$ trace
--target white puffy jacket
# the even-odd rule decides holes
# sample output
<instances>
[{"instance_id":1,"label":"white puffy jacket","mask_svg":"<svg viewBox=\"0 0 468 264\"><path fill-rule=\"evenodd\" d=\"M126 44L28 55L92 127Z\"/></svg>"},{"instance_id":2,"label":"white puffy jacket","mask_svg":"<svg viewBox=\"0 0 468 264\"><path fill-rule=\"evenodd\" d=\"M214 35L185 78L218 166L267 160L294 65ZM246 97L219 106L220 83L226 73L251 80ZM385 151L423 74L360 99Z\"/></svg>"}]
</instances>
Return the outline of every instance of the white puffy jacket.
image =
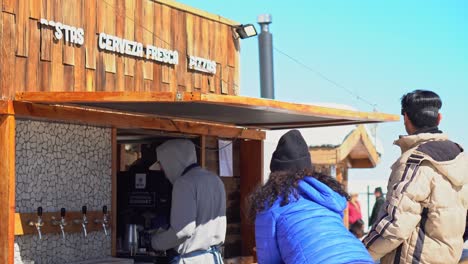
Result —
<instances>
[{"instance_id":1,"label":"white puffy jacket","mask_svg":"<svg viewBox=\"0 0 468 264\"><path fill-rule=\"evenodd\" d=\"M376 222L364 240L366 246L374 259L381 259L381 263L418 263L443 264L458 263L463 249L463 236L468 205L468 157L460 146L450 141L445 134L437 133L424 133L402 137L394 143L402 149L402 154L392 167L392 173L389 180L387 198Z\"/></svg>"}]
</instances>

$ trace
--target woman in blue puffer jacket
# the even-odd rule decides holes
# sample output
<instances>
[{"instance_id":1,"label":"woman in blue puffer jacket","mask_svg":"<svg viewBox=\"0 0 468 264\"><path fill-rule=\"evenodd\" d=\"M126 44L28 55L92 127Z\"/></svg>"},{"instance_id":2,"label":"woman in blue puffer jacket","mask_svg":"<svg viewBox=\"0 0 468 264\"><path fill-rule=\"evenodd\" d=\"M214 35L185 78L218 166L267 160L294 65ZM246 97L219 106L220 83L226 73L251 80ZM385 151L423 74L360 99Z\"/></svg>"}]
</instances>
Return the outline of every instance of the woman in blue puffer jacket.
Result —
<instances>
[{"instance_id":1,"label":"woman in blue puffer jacket","mask_svg":"<svg viewBox=\"0 0 468 264\"><path fill-rule=\"evenodd\" d=\"M340 184L333 177L314 173L308 147L299 131L291 130L281 137L272 158L270 166L271 173L268 182L253 193L250 198L251 209L250 213L255 219L256 250L259 264L266 264L284 263L288 264L315 263L325 264L364 263L374 263L364 246L358 239L347 230L343 223L343 212L346 207L348 196Z\"/></svg>"}]
</instances>

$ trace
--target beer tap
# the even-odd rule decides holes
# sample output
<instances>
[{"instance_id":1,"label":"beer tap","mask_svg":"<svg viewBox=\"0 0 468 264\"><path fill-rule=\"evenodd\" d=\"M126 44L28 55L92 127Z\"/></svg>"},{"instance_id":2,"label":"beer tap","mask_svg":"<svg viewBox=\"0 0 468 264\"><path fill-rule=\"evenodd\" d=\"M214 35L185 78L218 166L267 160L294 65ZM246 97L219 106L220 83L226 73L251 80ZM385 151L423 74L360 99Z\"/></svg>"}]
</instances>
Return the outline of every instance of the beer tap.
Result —
<instances>
[{"instance_id":1,"label":"beer tap","mask_svg":"<svg viewBox=\"0 0 468 264\"><path fill-rule=\"evenodd\" d=\"M37 220L36 222L32 221L29 221L28 224L30 226L35 226L37 230L38 234L40 240L42 240L42 235L41 228L44 224L43 220L42 219L42 215L43 211L42 207L39 206L37 209Z\"/></svg>"},{"instance_id":2,"label":"beer tap","mask_svg":"<svg viewBox=\"0 0 468 264\"><path fill-rule=\"evenodd\" d=\"M96 219L94 220L95 224L101 224L103 228L106 237L107 235L108 237L108 233L107 229L109 225L109 220L108 209L106 205L104 205L102 209L103 214L103 218L101 219Z\"/></svg>"},{"instance_id":3,"label":"beer tap","mask_svg":"<svg viewBox=\"0 0 468 264\"><path fill-rule=\"evenodd\" d=\"M55 225L59 225L62 233L62 237L64 241L65 239L65 227L67 224L67 222L65 220L66 209L65 208L61 208L61 213L60 211L61 216L61 220L59 221L55 219L55 217L52 218L52 224Z\"/></svg>"},{"instance_id":4,"label":"beer tap","mask_svg":"<svg viewBox=\"0 0 468 264\"><path fill-rule=\"evenodd\" d=\"M75 219L74 222L76 224L81 224L82 226L83 232L85 239L87 236L87 231L86 226L88 225L88 221L86 216L87 212L87 208L88 207L84 206L82 208L82 215L83 215L82 219Z\"/></svg>"}]
</instances>

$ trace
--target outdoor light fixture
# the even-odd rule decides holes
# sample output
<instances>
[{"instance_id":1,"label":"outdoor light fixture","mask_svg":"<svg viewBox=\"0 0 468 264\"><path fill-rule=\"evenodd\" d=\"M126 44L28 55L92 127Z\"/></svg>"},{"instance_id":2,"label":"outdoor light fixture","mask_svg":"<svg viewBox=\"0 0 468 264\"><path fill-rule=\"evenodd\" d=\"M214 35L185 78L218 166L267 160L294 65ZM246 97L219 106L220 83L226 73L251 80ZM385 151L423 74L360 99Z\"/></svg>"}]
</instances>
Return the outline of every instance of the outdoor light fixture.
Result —
<instances>
[{"instance_id":1,"label":"outdoor light fixture","mask_svg":"<svg viewBox=\"0 0 468 264\"><path fill-rule=\"evenodd\" d=\"M252 24L249 24L245 25L240 25L236 27L235 26L235 30L238 35L241 39L249 38L257 35L257 32L255 26Z\"/></svg>"}]
</instances>

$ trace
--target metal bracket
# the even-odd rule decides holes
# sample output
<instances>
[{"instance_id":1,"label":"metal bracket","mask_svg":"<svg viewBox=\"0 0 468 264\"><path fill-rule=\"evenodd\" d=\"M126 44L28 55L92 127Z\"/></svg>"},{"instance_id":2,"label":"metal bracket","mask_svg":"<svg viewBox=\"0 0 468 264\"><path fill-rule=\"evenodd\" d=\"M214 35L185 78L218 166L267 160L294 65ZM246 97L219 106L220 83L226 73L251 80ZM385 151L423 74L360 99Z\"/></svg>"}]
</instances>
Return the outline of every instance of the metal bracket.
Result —
<instances>
[{"instance_id":1,"label":"metal bracket","mask_svg":"<svg viewBox=\"0 0 468 264\"><path fill-rule=\"evenodd\" d=\"M182 101L183 99L183 94L182 93L178 91L176 94L176 101Z\"/></svg>"}]
</instances>

